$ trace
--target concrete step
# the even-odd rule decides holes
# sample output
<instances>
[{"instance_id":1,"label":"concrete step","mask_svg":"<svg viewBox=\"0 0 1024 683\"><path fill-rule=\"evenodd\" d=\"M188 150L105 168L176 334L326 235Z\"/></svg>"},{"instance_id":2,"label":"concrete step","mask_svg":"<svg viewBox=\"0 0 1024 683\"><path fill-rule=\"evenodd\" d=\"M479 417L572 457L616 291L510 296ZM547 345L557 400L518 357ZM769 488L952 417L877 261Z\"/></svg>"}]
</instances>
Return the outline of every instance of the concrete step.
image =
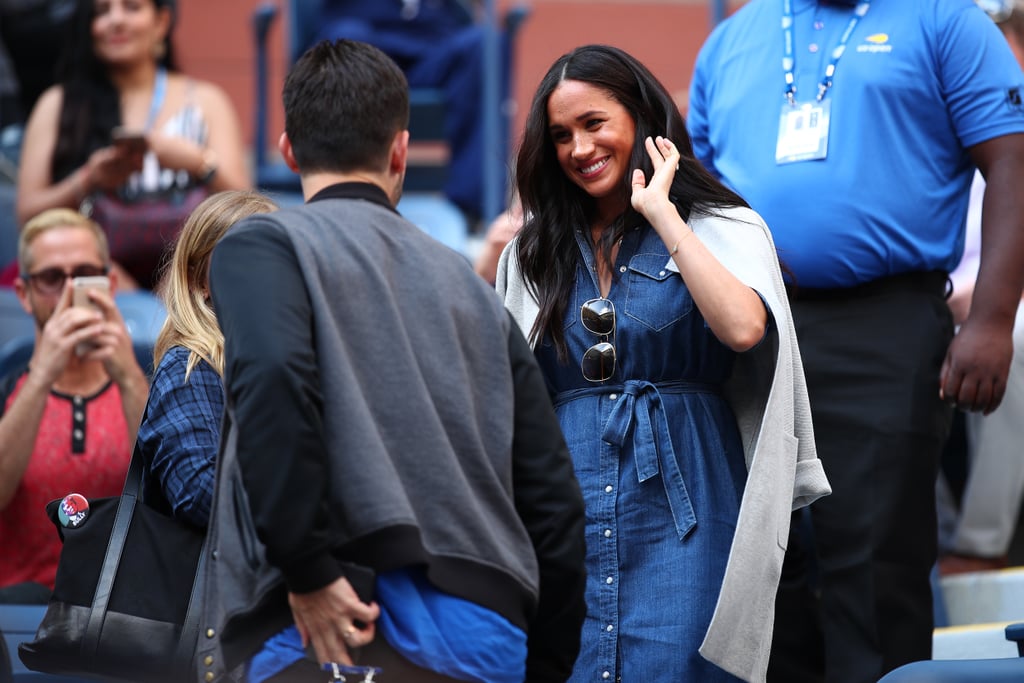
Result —
<instances>
[{"instance_id":1,"label":"concrete step","mask_svg":"<svg viewBox=\"0 0 1024 683\"><path fill-rule=\"evenodd\" d=\"M935 629L933 636L933 660L995 659L1019 657L1016 644L1005 638L1005 628L1010 622L989 623L954 626Z\"/></svg>"},{"instance_id":2,"label":"concrete step","mask_svg":"<svg viewBox=\"0 0 1024 683\"><path fill-rule=\"evenodd\" d=\"M1024 567L1014 567L1009 569L958 574L942 577L939 581L949 626L953 627L966 625L1024 621Z\"/></svg>"}]
</instances>

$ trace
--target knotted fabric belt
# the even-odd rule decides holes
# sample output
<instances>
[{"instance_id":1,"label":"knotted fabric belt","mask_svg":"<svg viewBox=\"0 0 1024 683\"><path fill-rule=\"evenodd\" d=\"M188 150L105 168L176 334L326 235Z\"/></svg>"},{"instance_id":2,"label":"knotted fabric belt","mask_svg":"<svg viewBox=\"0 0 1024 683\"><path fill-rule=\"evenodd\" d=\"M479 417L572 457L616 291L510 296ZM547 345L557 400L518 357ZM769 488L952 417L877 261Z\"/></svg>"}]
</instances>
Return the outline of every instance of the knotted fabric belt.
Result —
<instances>
[{"instance_id":1,"label":"knotted fabric belt","mask_svg":"<svg viewBox=\"0 0 1024 683\"><path fill-rule=\"evenodd\" d=\"M556 406L587 395L620 393L622 397L612 409L604 426L601 437L604 442L623 448L631 436L638 481L643 483L660 473L679 539L683 539L697 522L686 486L674 452L667 416L661 394L700 393L720 394L719 386L709 383L675 381L656 384L641 380L629 380L620 385L604 385L559 393L556 397Z\"/></svg>"}]
</instances>

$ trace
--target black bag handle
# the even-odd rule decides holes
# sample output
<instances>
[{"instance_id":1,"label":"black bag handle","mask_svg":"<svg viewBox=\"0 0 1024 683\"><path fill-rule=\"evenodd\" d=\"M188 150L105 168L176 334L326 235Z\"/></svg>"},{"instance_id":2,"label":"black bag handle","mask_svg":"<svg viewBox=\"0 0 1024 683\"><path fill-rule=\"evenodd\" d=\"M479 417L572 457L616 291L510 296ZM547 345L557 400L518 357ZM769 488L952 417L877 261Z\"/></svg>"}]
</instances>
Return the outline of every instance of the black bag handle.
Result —
<instances>
[{"instance_id":1,"label":"black bag handle","mask_svg":"<svg viewBox=\"0 0 1024 683\"><path fill-rule=\"evenodd\" d=\"M144 459L139 445L136 441L105 553L81 647L84 655L92 657L98 656L99 643L114 583L144 479L146 468ZM201 551L185 618L175 654L175 662L188 662L193 655L198 639L200 625L201 579L204 573L209 535L206 533Z\"/></svg>"},{"instance_id":2,"label":"black bag handle","mask_svg":"<svg viewBox=\"0 0 1024 683\"><path fill-rule=\"evenodd\" d=\"M123 489L118 504L110 536L105 553L81 647L84 655L96 657L102 629L110 598L137 501L138 494L141 489L145 466L138 442L136 442Z\"/></svg>"},{"instance_id":3,"label":"black bag handle","mask_svg":"<svg viewBox=\"0 0 1024 683\"><path fill-rule=\"evenodd\" d=\"M206 563L209 540L209 535L207 531L200 553L186 614L175 655L175 661L192 663L192 658L195 652L199 641L200 625L202 613Z\"/></svg>"}]
</instances>

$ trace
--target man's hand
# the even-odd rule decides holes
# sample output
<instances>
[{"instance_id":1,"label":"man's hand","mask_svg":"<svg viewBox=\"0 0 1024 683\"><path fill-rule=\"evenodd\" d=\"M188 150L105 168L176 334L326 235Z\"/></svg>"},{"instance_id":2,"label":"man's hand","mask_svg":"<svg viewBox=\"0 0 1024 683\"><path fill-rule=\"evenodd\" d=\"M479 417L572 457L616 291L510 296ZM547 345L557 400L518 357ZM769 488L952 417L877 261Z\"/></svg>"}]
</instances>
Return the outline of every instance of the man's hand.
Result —
<instances>
[{"instance_id":1,"label":"man's hand","mask_svg":"<svg viewBox=\"0 0 1024 683\"><path fill-rule=\"evenodd\" d=\"M134 442L149 394L148 381L136 358L131 338L122 316L110 294L96 290L89 290L87 295L92 303L99 309L103 317L103 321L97 334L90 340L94 347L83 356L83 360L94 360L102 363L106 372L120 390L123 413L128 427L129 443Z\"/></svg>"},{"instance_id":2,"label":"man's hand","mask_svg":"<svg viewBox=\"0 0 1024 683\"><path fill-rule=\"evenodd\" d=\"M305 647L312 643L320 664L331 662L353 665L348 649L365 646L374 640L375 632L375 622L381 612L376 603L366 604L360 601L347 579L342 577L322 589L306 594L289 593L288 597L294 620Z\"/></svg>"},{"instance_id":3,"label":"man's hand","mask_svg":"<svg viewBox=\"0 0 1024 683\"><path fill-rule=\"evenodd\" d=\"M940 397L953 403L963 410L988 414L998 407L1003 397L1013 351L1012 328L1003 329L996 325L969 316L951 342L940 375Z\"/></svg>"},{"instance_id":4,"label":"man's hand","mask_svg":"<svg viewBox=\"0 0 1024 683\"><path fill-rule=\"evenodd\" d=\"M107 373L116 384L120 387L138 379L142 373L135 356L132 340L123 319L112 297L103 291L91 289L86 293L90 301L98 308L103 320L98 332L89 340L95 347L82 356L83 360L94 360L102 362Z\"/></svg>"},{"instance_id":5,"label":"man's hand","mask_svg":"<svg viewBox=\"0 0 1024 683\"><path fill-rule=\"evenodd\" d=\"M71 306L72 286L68 279L55 309L43 328L31 362L32 372L48 390L64 371L77 345L84 342L91 342L101 334L105 324L102 313L92 308Z\"/></svg>"}]
</instances>

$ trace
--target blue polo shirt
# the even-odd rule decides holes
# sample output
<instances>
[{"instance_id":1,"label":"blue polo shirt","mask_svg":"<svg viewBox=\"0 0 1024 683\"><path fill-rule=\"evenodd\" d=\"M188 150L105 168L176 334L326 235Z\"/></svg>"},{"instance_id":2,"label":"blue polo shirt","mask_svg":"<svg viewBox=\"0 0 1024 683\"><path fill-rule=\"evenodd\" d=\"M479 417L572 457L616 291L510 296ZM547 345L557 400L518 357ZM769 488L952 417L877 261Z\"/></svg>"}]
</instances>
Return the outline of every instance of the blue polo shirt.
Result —
<instances>
[{"instance_id":1,"label":"blue polo shirt","mask_svg":"<svg viewBox=\"0 0 1024 683\"><path fill-rule=\"evenodd\" d=\"M768 223L782 259L804 287L844 287L907 271L954 269L962 253L968 194L974 168L966 148L999 136L1024 132L1024 76L999 29L972 0L874 0L850 38L825 99L831 100L831 121L827 159L778 165L775 154L784 95L782 0L753 0L714 30L699 54L691 84L688 124L696 155L710 169L741 194ZM850 5L821 4L816 0L793 0L796 98L800 101L813 101L827 64L854 11Z\"/></svg>"}]
</instances>

